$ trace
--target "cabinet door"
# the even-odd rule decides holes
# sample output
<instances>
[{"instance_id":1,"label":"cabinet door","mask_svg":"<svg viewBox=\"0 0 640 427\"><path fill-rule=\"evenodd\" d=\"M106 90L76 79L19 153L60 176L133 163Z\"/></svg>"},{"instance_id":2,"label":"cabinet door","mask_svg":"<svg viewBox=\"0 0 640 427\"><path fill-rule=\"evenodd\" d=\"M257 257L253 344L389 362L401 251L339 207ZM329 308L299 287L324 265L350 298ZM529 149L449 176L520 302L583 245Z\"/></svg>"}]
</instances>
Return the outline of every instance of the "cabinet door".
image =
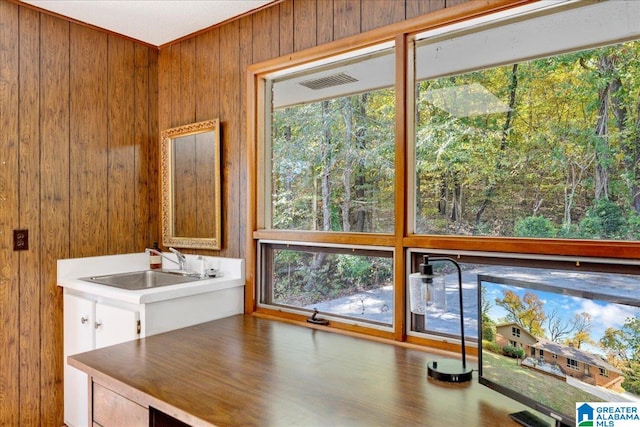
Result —
<instances>
[{"instance_id":1,"label":"cabinet door","mask_svg":"<svg viewBox=\"0 0 640 427\"><path fill-rule=\"evenodd\" d=\"M92 328L93 322L94 302L74 295L64 294L63 304L64 302L64 352L65 356L92 350L94 345L93 340L93 332Z\"/></svg>"},{"instance_id":2,"label":"cabinet door","mask_svg":"<svg viewBox=\"0 0 640 427\"><path fill-rule=\"evenodd\" d=\"M139 337L138 328L139 312L99 303L96 303L95 312L95 349L132 340Z\"/></svg>"},{"instance_id":3,"label":"cabinet door","mask_svg":"<svg viewBox=\"0 0 640 427\"><path fill-rule=\"evenodd\" d=\"M130 400L99 384L94 382L93 385L93 419L94 425L98 425L104 427L109 427L113 426L118 427L122 426L133 427L147 427L150 425L149 420L149 411L145 408Z\"/></svg>"},{"instance_id":4,"label":"cabinet door","mask_svg":"<svg viewBox=\"0 0 640 427\"><path fill-rule=\"evenodd\" d=\"M94 302L83 298L68 294L64 294L63 300L64 306L64 413L64 420L67 425L75 427L89 426L88 407L88 378L86 374L67 364L66 357L70 355L92 350L94 346L94 334L93 330L94 320Z\"/></svg>"}]
</instances>

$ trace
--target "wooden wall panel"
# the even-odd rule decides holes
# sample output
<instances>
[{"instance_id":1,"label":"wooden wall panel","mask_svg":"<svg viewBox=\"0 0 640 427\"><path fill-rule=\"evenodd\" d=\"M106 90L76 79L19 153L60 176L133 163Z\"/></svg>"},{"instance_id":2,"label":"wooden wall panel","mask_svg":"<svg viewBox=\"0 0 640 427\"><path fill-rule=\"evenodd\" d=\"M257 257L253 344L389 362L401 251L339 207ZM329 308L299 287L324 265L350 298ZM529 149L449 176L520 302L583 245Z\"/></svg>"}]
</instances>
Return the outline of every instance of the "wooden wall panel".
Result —
<instances>
[{"instance_id":1,"label":"wooden wall panel","mask_svg":"<svg viewBox=\"0 0 640 427\"><path fill-rule=\"evenodd\" d=\"M40 45L39 35L40 19L38 12L23 8L19 10L20 26L20 65L19 70L20 82L19 131L20 191L19 228L29 230L30 241L41 241L40 226L40 115L31 113L39 110L40 84L40 63L39 59ZM41 279L40 264L40 246L32 245L29 251L19 252L20 274L20 301L18 306L20 311L20 356L21 365L29 369L19 369L20 399L20 425L29 426L40 426L40 305L41 301L40 288Z\"/></svg>"},{"instance_id":2,"label":"wooden wall panel","mask_svg":"<svg viewBox=\"0 0 640 427\"><path fill-rule=\"evenodd\" d=\"M333 16L334 4L333 0L327 0L323 1L317 2L316 8L317 20L317 43L320 45L330 42L334 40L334 27Z\"/></svg>"},{"instance_id":3,"label":"wooden wall panel","mask_svg":"<svg viewBox=\"0 0 640 427\"><path fill-rule=\"evenodd\" d=\"M338 39L357 34L361 32L361 11L360 6L361 0L334 0L334 39Z\"/></svg>"},{"instance_id":4,"label":"wooden wall panel","mask_svg":"<svg viewBox=\"0 0 640 427\"><path fill-rule=\"evenodd\" d=\"M254 63L259 62L279 56L280 52L279 37L279 21L278 16L280 9L277 7L270 7L253 14L252 31L253 36L252 43L252 58Z\"/></svg>"},{"instance_id":5,"label":"wooden wall panel","mask_svg":"<svg viewBox=\"0 0 640 427\"><path fill-rule=\"evenodd\" d=\"M157 157L149 158L152 142L158 142L151 138L149 122L150 117L149 106L151 100L149 94L151 82L149 76L150 54L148 48L133 44L134 53L133 94L133 131L131 137L131 149L133 153L134 161L132 172L133 176L132 180L134 184L133 197L134 202L133 245L129 251L135 251L151 243L149 226L151 206L149 194L151 189L149 175L151 161L157 162Z\"/></svg>"},{"instance_id":6,"label":"wooden wall panel","mask_svg":"<svg viewBox=\"0 0 640 427\"><path fill-rule=\"evenodd\" d=\"M244 215L238 210L241 191L239 184L239 168L242 161L240 157L241 153L240 129L245 121L240 117L241 105L241 86L244 82L244 75L240 67L240 21L236 20L220 28L220 36L221 108L221 168L222 190L221 199L222 211L221 220L223 228L222 237L222 243L224 247L222 254L229 256L240 253L240 244L244 237L239 235L239 218Z\"/></svg>"},{"instance_id":7,"label":"wooden wall panel","mask_svg":"<svg viewBox=\"0 0 640 427\"><path fill-rule=\"evenodd\" d=\"M103 255L108 247L108 127L108 36L81 25L71 24L70 63L75 65L70 69L70 89L71 155L70 160L71 178L71 221L71 257Z\"/></svg>"},{"instance_id":8,"label":"wooden wall panel","mask_svg":"<svg viewBox=\"0 0 640 427\"><path fill-rule=\"evenodd\" d=\"M71 252L70 215L70 138L70 73L69 69L70 23L42 14L40 36L41 50L40 67L41 71L40 120L41 167L40 204L41 242L31 241L32 246L39 243L41 252L41 310L40 350L41 378L40 382L41 426L59 425L62 420L62 368L63 364L62 347L62 293L56 285L56 259L69 257ZM22 361L27 370L30 361Z\"/></svg>"},{"instance_id":9,"label":"wooden wall panel","mask_svg":"<svg viewBox=\"0 0 640 427\"><path fill-rule=\"evenodd\" d=\"M231 189L231 194L238 194L234 201L237 219L234 228L229 229L228 236L234 236L237 232L238 238L237 254L245 254L246 234L246 228L247 206L246 199L247 177L247 149L245 141L247 140L247 129L246 125L247 107L246 103L247 91L244 72L252 62L251 59L253 55L253 41L255 37L252 31L252 21L251 17L246 17L240 20L240 55L239 72L240 101L239 118L237 125L239 133L236 145L237 149L238 172L236 176L236 186Z\"/></svg>"},{"instance_id":10,"label":"wooden wall panel","mask_svg":"<svg viewBox=\"0 0 640 427\"><path fill-rule=\"evenodd\" d=\"M294 32L293 36L294 40L294 50L297 51L316 46L317 44L317 35L316 37L317 25L316 0L294 0Z\"/></svg>"},{"instance_id":11,"label":"wooden wall panel","mask_svg":"<svg viewBox=\"0 0 640 427\"><path fill-rule=\"evenodd\" d=\"M136 230L136 175L135 171L136 159L136 147L133 143L135 132L134 122L135 116L135 58L134 43L115 36L108 36L107 43L108 50L107 57L107 154L107 249L108 253L129 253L136 250L135 240Z\"/></svg>"},{"instance_id":12,"label":"wooden wall panel","mask_svg":"<svg viewBox=\"0 0 640 427\"><path fill-rule=\"evenodd\" d=\"M18 50L18 8L13 4L0 3L0 168L0 301L0 425L17 425L19 418L19 377L13 373L19 372L19 341L17 334L19 327L19 258L12 245L13 231L19 223L19 183L16 178L19 173L19 144L18 109L19 101L18 84L19 80L18 65L19 61Z\"/></svg>"},{"instance_id":13,"label":"wooden wall panel","mask_svg":"<svg viewBox=\"0 0 640 427\"><path fill-rule=\"evenodd\" d=\"M0 0L0 174L0 348L0 426L59 426L63 424L62 291L57 285L56 260L73 256L103 255L124 251L142 251L158 233L157 167L158 163L158 54L156 50L26 8L5 0ZM13 251L12 229L29 229L29 250L20 252ZM112 215L124 199L136 208Z\"/></svg>"},{"instance_id":14,"label":"wooden wall panel","mask_svg":"<svg viewBox=\"0 0 640 427\"><path fill-rule=\"evenodd\" d=\"M279 46L280 50L278 55L285 55L294 51L294 28L293 1L286 1L279 4L279 37L280 35Z\"/></svg>"},{"instance_id":15,"label":"wooden wall panel","mask_svg":"<svg viewBox=\"0 0 640 427\"><path fill-rule=\"evenodd\" d=\"M362 32L377 28L394 23L399 22L405 19L405 3L395 0L378 0L373 2L369 1L362 1L361 8L362 23L361 28Z\"/></svg>"},{"instance_id":16,"label":"wooden wall panel","mask_svg":"<svg viewBox=\"0 0 640 427\"><path fill-rule=\"evenodd\" d=\"M199 122L214 119L218 117L220 113L220 89L221 91L219 29L214 29L201 35L196 38L196 57L195 86L196 116L195 121Z\"/></svg>"},{"instance_id":17,"label":"wooden wall panel","mask_svg":"<svg viewBox=\"0 0 640 427\"><path fill-rule=\"evenodd\" d=\"M406 0L406 15L405 13L407 19L411 18L436 11L445 8L445 0L431 0L427 1L421 0Z\"/></svg>"}]
</instances>

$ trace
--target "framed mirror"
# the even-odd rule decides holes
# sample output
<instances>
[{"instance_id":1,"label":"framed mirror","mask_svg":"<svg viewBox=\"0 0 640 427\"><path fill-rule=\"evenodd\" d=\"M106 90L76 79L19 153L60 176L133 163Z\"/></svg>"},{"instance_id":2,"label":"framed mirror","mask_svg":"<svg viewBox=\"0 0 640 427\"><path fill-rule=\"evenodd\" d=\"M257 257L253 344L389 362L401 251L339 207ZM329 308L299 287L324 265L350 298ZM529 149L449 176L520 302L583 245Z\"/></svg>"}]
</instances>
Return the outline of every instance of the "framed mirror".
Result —
<instances>
[{"instance_id":1,"label":"framed mirror","mask_svg":"<svg viewBox=\"0 0 640 427\"><path fill-rule=\"evenodd\" d=\"M164 130L161 134L162 146L161 170L162 216L162 239L165 246L202 249L221 249L220 163L220 147L219 120L215 119Z\"/></svg>"}]
</instances>

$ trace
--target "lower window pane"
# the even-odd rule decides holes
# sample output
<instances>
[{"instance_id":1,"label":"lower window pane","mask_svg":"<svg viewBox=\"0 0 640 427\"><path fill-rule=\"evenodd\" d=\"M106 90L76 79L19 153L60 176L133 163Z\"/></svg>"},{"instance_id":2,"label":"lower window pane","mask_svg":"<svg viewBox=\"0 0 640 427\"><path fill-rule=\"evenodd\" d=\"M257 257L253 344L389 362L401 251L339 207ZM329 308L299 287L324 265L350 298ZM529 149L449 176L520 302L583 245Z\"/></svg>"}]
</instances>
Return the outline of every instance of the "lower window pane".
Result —
<instances>
[{"instance_id":1,"label":"lower window pane","mask_svg":"<svg viewBox=\"0 0 640 427\"><path fill-rule=\"evenodd\" d=\"M288 245L262 244L262 254L265 259L260 299L261 304L313 311L315 308L322 314L359 320L389 326L393 324L393 262L392 253L388 251L305 247L293 247Z\"/></svg>"}]
</instances>

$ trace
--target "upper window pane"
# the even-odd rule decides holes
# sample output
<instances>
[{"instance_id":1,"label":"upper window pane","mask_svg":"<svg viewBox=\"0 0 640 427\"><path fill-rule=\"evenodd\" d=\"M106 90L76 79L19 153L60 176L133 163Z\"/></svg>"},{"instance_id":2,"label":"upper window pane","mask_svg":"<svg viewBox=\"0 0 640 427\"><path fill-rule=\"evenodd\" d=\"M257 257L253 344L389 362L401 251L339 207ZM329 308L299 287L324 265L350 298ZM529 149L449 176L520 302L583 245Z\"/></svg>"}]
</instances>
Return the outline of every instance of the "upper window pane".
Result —
<instances>
[{"instance_id":1,"label":"upper window pane","mask_svg":"<svg viewBox=\"0 0 640 427\"><path fill-rule=\"evenodd\" d=\"M416 82L416 124L415 145L416 229L418 233L435 234L557 238L638 240L640 236L640 126L638 106L640 99L640 41L625 43L445 77Z\"/></svg>"},{"instance_id":2,"label":"upper window pane","mask_svg":"<svg viewBox=\"0 0 640 427\"><path fill-rule=\"evenodd\" d=\"M270 144L270 189L266 190L270 208L268 224L275 229L391 233L394 227L394 184L395 108L393 47L384 49L269 80L266 88L271 88L272 109L268 119Z\"/></svg>"}]
</instances>

